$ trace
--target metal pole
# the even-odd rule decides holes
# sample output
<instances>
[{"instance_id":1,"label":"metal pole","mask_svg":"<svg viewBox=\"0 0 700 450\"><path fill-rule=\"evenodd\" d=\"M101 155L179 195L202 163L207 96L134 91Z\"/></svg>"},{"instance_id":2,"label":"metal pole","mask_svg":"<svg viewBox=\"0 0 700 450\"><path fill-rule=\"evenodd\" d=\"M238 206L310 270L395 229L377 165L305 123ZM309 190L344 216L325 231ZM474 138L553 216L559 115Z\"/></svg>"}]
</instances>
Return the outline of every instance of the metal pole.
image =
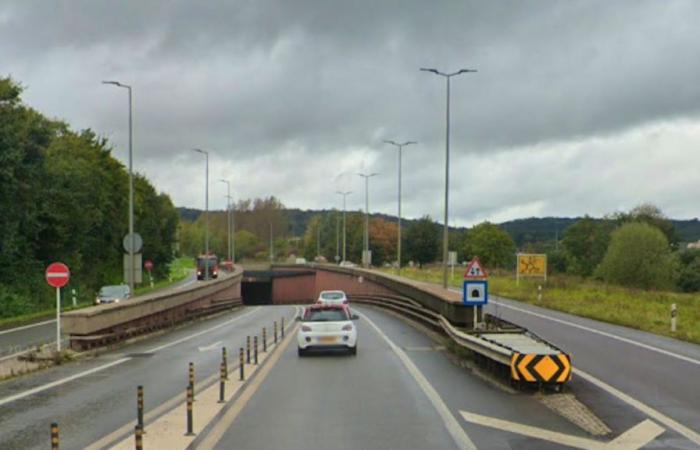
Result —
<instances>
[{"instance_id":1,"label":"metal pole","mask_svg":"<svg viewBox=\"0 0 700 450\"><path fill-rule=\"evenodd\" d=\"M383 141L394 146L398 149L398 215L397 250L397 270L399 275L401 271L401 261L402 239L402 150L404 146L418 143L414 141L407 141L403 143L399 143L389 140Z\"/></svg>"},{"instance_id":2,"label":"metal pole","mask_svg":"<svg viewBox=\"0 0 700 450\"><path fill-rule=\"evenodd\" d=\"M449 198L449 150L450 128L450 76L446 77L447 85L446 118L446 149L445 182L445 192L444 215L443 248L443 288L447 289L447 284L448 232L448 220Z\"/></svg>"},{"instance_id":3,"label":"metal pole","mask_svg":"<svg viewBox=\"0 0 700 450\"><path fill-rule=\"evenodd\" d=\"M321 220L319 216L319 221L317 229L317 256L319 256L321 255L320 244L321 224Z\"/></svg>"},{"instance_id":4,"label":"metal pole","mask_svg":"<svg viewBox=\"0 0 700 450\"><path fill-rule=\"evenodd\" d=\"M60 322L61 300L61 294L60 288L56 288L56 319L57 323L56 330L56 341L57 351L60 352L61 350L61 346L60 331L61 327Z\"/></svg>"},{"instance_id":5,"label":"metal pole","mask_svg":"<svg viewBox=\"0 0 700 450\"><path fill-rule=\"evenodd\" d=\"M226 183L227 187L227 235L228 239L227 252L228 260L231 261L232 254L231 249L231 202L230 183L228 180L220 179L221 182Z\"/></svg>"},{"instance_id":6,"label":"metal pole","mask_svg":"<svg viewBox=\"0 0 700 450\"><path fill-rule=\"evenodd\" d=\"M338 263L340 258L340 218L336 216L336 263Z\"/></svg>"},{"instance_id":7,"label":"metal pole","mask_svg":"<svg viewBox=\"0 0 700 450\"><path fill-rule=\"evenodd\" d=\"M273 226L271 222L269 223L270 233L270 261L271 265L274 259L274 253L273 244L274 246L273 237Z\"/></svg>"},{"instance_id":8,"label":"metal pole","mask_svg":"<svg viewBox=\"0 0 700 450\"><path fill-rule=\"evenodd\" d=\"M235 205L232 201L231 206L231 220L232 238L231 245L232 261L235 265L235 212L234 207L235 209Z\"/></svg>"},{"instance_id":9,"label":"metal pole","mask_svg":"<svg viewBox=\"0 0 700 450\"><path fill-rule=\"evenodd\" d=\"M129 222L130 246L129 252L130 266L130 273L129 282L130 292L133 296L135 281L135 257L134 253L135 249L134 222L134 190L133 167L133 141L132 112L132 90L130 86L127 85L129 101L129 116L128 120L129 132Z\"/></svg>"},{"instance_id":10,"label":"metal pole","mask_svg":"<svg viewBox=\"0 0 700 450\"><path fill-rule=\"evenodd\" d=\"M360 173L359 175L365 179L365 201L366 205L365 212L365 219L364 242L363 260L362 262L365 267L370 265L368 254L369 250L369 197L368 191L369 183L369 179L378 173L364 174Z\"/></svg>"},{"instance_id":11,"label":"metal pole","mask_svg":"<svg viewBox=\"0 0 700 450\"><path fill-rule=\"evenodd\" d=\"M209 171L208 156L208 152L204 154L206 158L205 181L206 185L205 186L205 253L206 257L205 272L205 280L209 280L210 263L209 256L209 210L208 206L209 194Z\"/></svg>"}]
</instances>

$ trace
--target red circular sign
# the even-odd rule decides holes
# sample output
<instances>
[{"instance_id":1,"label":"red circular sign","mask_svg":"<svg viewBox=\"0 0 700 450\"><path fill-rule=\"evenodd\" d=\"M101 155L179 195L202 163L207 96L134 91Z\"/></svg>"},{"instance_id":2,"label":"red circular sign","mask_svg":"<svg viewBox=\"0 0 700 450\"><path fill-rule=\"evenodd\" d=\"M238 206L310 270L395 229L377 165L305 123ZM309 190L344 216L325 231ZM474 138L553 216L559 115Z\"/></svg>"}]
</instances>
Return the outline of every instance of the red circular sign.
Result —
<instances>
[{"instance_id":1,"label":"red circular sign","mask_svg":"<svg viewBox=\"0 0 700 450\"><path fill-rule=\"evenodd\" d=\"M70 272L68 267L64 263L56 262L49 265L46 270L45 275L46 280L49 285L56 288L61 288L68 284L70 277Z\"/></svg>"},{"instance_id":2,"label":"red circular sign","mask_svg":"<svg viewBox=\"0 0 700 450\"><path fill-rule=\"evenodd\" d=\"M149 271L153 268L153 262L150 260L146 260L144 263L144 267Z\"/></svg>"}]
</instances>

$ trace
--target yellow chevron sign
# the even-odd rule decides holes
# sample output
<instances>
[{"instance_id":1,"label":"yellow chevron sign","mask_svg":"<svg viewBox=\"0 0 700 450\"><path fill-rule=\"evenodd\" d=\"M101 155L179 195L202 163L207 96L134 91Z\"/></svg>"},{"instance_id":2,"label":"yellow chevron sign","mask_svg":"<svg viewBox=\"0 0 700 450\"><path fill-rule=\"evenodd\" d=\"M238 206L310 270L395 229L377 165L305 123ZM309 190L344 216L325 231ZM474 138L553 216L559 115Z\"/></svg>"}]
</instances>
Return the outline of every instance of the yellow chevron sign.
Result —
<instances>
[{"instance_id":1,"label":"yellow chevron sign","mask_svg":"<svg viewBox=\"0 0 700 450\"><path fill-rule=\"evenodd\" d=\"M511 379L518 381L552 383L562 383L571 380L571 361L569 355L562 353L549 355L531 354L523 354L515 352L511 358Z\"/></svg>"}]
</instances>

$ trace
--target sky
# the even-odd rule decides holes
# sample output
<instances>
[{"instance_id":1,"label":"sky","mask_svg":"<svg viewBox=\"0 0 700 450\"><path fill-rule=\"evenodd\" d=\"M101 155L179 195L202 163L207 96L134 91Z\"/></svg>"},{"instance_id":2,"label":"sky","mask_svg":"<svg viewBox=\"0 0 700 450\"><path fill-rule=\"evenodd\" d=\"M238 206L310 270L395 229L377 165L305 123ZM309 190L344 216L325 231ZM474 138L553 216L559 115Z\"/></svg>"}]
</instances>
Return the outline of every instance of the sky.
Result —
<instances>
[{"instance_id":1,"label":"sky","mask_svg":"<svg viewBox=\"0 0 700 450\"><path fill-rule=\"evenodd\" d=\"M361 209L365 203L364 181L356 173L378 173L369 182L370 211L395 214L397 210L398 151L383 140L419 142L403 149L403 216L415 218L427 214L440 221L444 215L446 79L420 70L421 66L451 73L463 68L478 70L451 78L450 191L450 224L464 226L488 220L499 222L523 217L601 215L630 209L643 202L653 203L674 219L698 217L700 175L700 2L692 0L550 1L297 0L193 1L0 0L0 73L23 83L25 102L52 118L63 119L76 129L90 128L111 141L117 159L128 161L127 91L100 82L115 79L134 88L134 166L180 206L204 208L205 159L191 148L209 150L210 208L225 209L226 179L230 181L234 200L275 195L288 207L326 209L343 207L338 191L350 191L348 209Z\"/></svg>"}]
</instances>

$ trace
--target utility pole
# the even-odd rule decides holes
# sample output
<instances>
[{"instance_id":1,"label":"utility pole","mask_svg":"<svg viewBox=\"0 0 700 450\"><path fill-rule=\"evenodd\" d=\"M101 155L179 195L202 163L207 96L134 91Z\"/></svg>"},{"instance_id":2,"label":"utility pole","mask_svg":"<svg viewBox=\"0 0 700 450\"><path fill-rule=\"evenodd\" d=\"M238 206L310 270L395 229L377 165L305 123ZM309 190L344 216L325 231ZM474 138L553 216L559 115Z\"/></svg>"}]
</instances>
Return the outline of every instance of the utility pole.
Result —
<instances>
[{"instance_id":1,"label":"utility pole","mask_svg":"<svg viewBox=\"0 0 700 450\"><path fill-rule=\"evenodd\" d=\"M420 68L421 71L430 72L443 77L446 79L446 145L445 183L444 218L443 243L443 288L447 289L448 275L448 223L449 191L449 168L450 146L450 79L454 76L466 73L472 73L477 71L470 69L464 69L451 73L444 73L432 68Z\"/></svg>"},{"instance_id":2,"label":"utility pole","mask_svg":"<svg viewBox=\"0 0 700 450\"><path fill-rule=\"evenodd\" d=\"M228 256L227 260L232 261L232 249L231 244L232 246L231 233L231 204L230 183L228 180L220 179L221 182L227 184L227 196L226 194L227 202L227 224L228 244L227 248Z\"/></svg>"},{"instance_id":3,"label":"utility pole","mask_svg":"<svg viewBox=\"0 0 700 450\"><path fill-rule=\"evenodd\" d=\"M369 178L377 175L377 173L366 174L362 173L357 174L365 179L365 201L366 199L365 218L364 243L363 260L362 262L364 267L368 267L371 265L369 259L369 196L368 192L369 182Z\"/></svg>"},{"instance_id":4,"label":"utility pole","mask_svg":"<svg viewBox=\"0 0 700 450\"><path fill-rule=\"evenodd\" d=\"M200 153L204 155L206 160L205 177L205 257L205 280L209 280L210 276L209 271L210 271L209 248L209 211L208 207L209 203L209 163L208 165L209 157L209 153L210 152L195 148L193 151Z\"/></svg>"},{"instance_id":5,"label":"utility pole","mask_svg":"<svg viewBox=\"0 0 700 450\"><path fill-rule=\"evenodd\" d=\"M270 262L272 265L274 258L274 250L273 231L273 226L272 222L269 223L270 233Z\"/></svg>"},{"instance_id":6,"label":"utility pole","mask_svg":"<svg viewBox=\"0 0 700 450\"><path fill-rule=\"evenodd\" d=\"M398 143L391 140L384 140L385 143L395 146L398 150L398 221L397 254L397 271L400 276L401 270L401 261L402 239L402 211L401 207L402 203L402 147L418 143L414 141L407 141L403 143Z\"/></svg>"},{"instance_id":7,"label":"utility pole","mask_svg":"<svg viewBox=\"0 0 700 450\"><path fill-rule=\"evenodd\" d=\"M353 192L351 191L344 191L346 192L337 191L336 194L343 196L343 209L342 220L343 224L342 241L342 261L346 261L346 197Z\"/></svg>"}]
</instances>

